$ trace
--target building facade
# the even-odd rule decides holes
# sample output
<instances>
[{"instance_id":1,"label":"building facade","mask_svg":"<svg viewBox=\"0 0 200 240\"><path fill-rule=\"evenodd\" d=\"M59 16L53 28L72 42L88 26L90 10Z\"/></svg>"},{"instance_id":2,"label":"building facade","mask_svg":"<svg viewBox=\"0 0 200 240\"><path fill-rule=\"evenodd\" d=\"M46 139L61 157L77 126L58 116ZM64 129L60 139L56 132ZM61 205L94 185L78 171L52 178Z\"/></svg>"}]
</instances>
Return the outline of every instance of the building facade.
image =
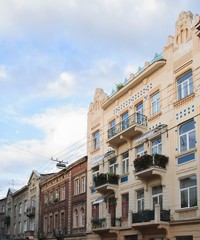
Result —
<instances>
[{"instance_id":1,"label":"building facade","mask_svg":"<svg viewBox=\"0 0 200 240\"><path fill-rule=\"evenodd\" d=\"M5 226L4 222L5 216L6 200L6 198L2 198L4 199L0 199L0 239L4 239L5 237Z\"/></svg>"},{"instance_id":2,"label":"building facade","mask_svg":"<svg viewBox=\"0 0 200 240\"><path fill-rule=\"evenodd\" d=\"M109 96L101 89L96 89L93 101L90 106L88 116L88 171L87 224L87 239L160 240L186 240L200 239L200 191L198 191L200 184L200 141L199 128L200 122L200 17L189 12L182 12L177 20L174 36L169 36L161 55L156 54L153 60L149 62L145 62L144 67L138 69L137 73L131 74L129 79L122 84Z\"/></svg>"},{"instance_id":3,"label":"building facade","mask_svg":"<svg viewBox=\"0 0 200 240\"><path fill-rule=\"evenodd\" d=\"M86 225L86 204L87 162L87 157L83 157L69 166L59 172L55 174L49 179L41 183L40 214L40 238L49 238L55 239L59 238L72 239L85 239Z\"/></svg>"}]
</instances>

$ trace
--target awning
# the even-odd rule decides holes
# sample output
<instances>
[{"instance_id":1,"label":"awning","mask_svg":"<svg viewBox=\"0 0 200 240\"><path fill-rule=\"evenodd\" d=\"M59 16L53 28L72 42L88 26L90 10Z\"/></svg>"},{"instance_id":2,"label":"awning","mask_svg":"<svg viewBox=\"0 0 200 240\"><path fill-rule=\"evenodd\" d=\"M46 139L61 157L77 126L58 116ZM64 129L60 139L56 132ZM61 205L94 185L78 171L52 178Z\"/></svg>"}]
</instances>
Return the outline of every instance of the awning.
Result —
<instances>
[{"instance_id":1,"label":"awning","mask_svg":"<svg viewBox=\"0 0 200 240\"><path fill-rule=\"evenodd\" d=\"M97 204L101 203L112 193L107 193L109 194L99 196L92 204L94 205Z\"/></svg>"},{"instance_id":2,"label":"awning","mask_svg":"<svg viewBox=\"0 0 200 240\"><path fill-rule=\"evenodd\" d=\"M153 129L148 132L144 134L140 137L135 140L135 143L137 143L149 138L150 137L155 133L158 132L163 133L165 130L166 132L167 126L166 124L161 124L159 125Z\"/></svg>"}]
</instances>

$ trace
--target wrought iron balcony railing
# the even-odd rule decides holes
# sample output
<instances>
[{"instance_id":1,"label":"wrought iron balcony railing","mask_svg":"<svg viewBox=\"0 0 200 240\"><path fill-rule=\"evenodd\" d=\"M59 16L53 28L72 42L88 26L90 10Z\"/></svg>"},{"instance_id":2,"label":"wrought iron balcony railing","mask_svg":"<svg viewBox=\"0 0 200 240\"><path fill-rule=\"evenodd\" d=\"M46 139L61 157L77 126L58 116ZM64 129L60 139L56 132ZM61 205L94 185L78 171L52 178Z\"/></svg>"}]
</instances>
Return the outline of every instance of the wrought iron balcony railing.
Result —
<instances>
[{"instance_id":1,"label":"wrought iron balcony railing","mask_svg":"<svg viewBox=\"0 0 200 240\"><path fill-rule=\"evenodd\" d=\"M36 212L35 206L32 206L28 207L26 211L26 215L29 217L34 217L35 215L35 210Z\"/></svg>"},{"instance_id":2,"label":"wrought iron balcony railing","mask_svg":"<svg viewBox=\"0 0 200 240\"><path fill-rule=\"evenodd\" d=\"M142 211L137 213L133 213L132 216L132 223L136 223L149 222L153 220L155 220L155 211L153 210L144 210ZM160 220L163 221L169 222L170 220L170 210L161 210L160 213Z\"/></svg>"},{"instance_id":3,"label":"wrought iron balcony railing","mask_svg":"<svg viewBox=\"0 0 200 240\"><path fill-rule=\"evenodd\" d=\"M91 220L92 225L92 229L101 228L108 228L108 225L111 227L120 227L121 225L121 218L119 217L120 218L114 217L116 218L112 218L110 219L109 217L110 221L110 224L108 224L108 221L109 221L108 218L107 218L95 219Z\"/></svg>"},{"instance_id":4,"label":"wrought iron balcony railing","mask_svg":"<svg viewBox=\"0 0 200 240\"><path fill-rule=\"evenodd\" d=\"M62 238L67 235L67 231L63 228L61 229L54 229L53 231L53 235L57 238Z\"/></svg>"},{"instance_id":5,"label":"wrought iron balcony railing","mask_svg":"<svg viewBox=\"0 0 200 240\"><path fill-rule=\"evenodd\" d=\"M105 184L109 184L109 183L111 184L118 185L118 182L119 176L115 174L104 174L102 173L95 177L94 178L95 187L97 187L101 186Z\"/></svg>"},{"instance_id":6,"label":"wrought iron balcony railing","mask_svg":"<svg viewBox=\"0 0 200 240\"><path fill-rule=\"evenodd\" d=\"M126 129L131 128L129 127L136 125L134 124L146 126L147 124L147 116L144 115L139 113L134 113L127 118L123 120L108 130L108 139L109 139L120 133Z\"/></svg>"},{"instance_id":7,"label":"wrought iron balcony railing","mask_svg":"<svg viewBox=\"0 0 200 240\"><path fill-rule=\"evenodd\" d=\"M146 154L134 160L134 165L135 171L136 173L150 168L153 167L157 167L165 169L169 158L164 155L159 154L151 155Z\"/></svg>"}]
</instances>

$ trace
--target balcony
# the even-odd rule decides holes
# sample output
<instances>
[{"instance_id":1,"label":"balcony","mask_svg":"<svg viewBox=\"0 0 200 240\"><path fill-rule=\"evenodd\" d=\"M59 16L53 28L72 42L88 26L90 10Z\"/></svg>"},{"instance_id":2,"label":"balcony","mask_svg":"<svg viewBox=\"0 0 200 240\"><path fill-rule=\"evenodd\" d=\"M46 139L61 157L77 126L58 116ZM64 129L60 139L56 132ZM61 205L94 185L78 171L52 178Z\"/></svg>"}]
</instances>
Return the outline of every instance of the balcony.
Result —
<instances>
[{"instance_id":1,"label":"balcony","mask_svg":"<svg viewBox=\"0 0 200 240\"><path fill-rule=\"evenodd\" d=\"M166 165L168 162L168 157L167 157L164 155L159 154L151 155L146 154L134 160L134 166L135 170L134 172L136 177L143 180L153 176L154 175L159 175L162 179L164 174L166 173Z\"/></svg>"},{"instance_id":2,"label":"balcony","mask_svg":"<svg viewBox=\"0 0 200 240\"><path fill-rule=\"evenodd\" d=\"M64 229L54 229L53 231L53 235L54 235L56 239L64 238L67 234L67 231Z\"/></svg>"},{"instance_id":3,"label":"balcony","mask_svg":"<svg viewBox=\"0 0 200 240\"><path fill-rule=\"evenodd\" d=\"M165 210L163 209L161 210L159 205L157 203L155 206L155 210L144 210L140 212L132 214L132 227L134 227L136 229L142 229L150 227L157 227L160 225L165 225L169 224L170 220L170 210Z\"/></svg>"},{"instance_id":4,"label":"balcony","mask_svg":"<svg viewBox=\"0 0 200 240\"><path fill-rule=\"evenodd\" d=\"M27 218L28 216L30 218L35 216L35 206L30 206L32 207L28 207L26 211Z\"/></svg>"},{"instance_id":5,"label":"balcony","mask_svg":"<svg viewBox=\"0 0 200 240\"><path fill-rule=\"evenodd\" d=\"M8 226L10 225L10 216L5 216L4 219L4 224Z\"/></svg>"},{"instance_id":6,"label":"balcony","mask_svg":"<svg viewBox=\"0 0 200 240\"><path fill-rule=\"evenodd\" d=\"M135 114L131 115L126 119L120 122L113 127L108 130L108 138L107 143L112 146L117 146L124 142L129 141L134 138L134 137L140 133L142 133L146 132L147 128L147 117L144 115L137 113L133 113Z\"/></svg>"},{"instance_id":7,"label":"balcony","mask_svg":"<svg viewBox=\"0 0 200 240\"><path fill-rule=\"evenodd\" d=\"M121 226L121 218L111 218L111 215L109 214L108 213L106 218L96 219L92 219L91 222L91 229L94 233L99 235L103 237L105 236L105 234L110 237L116 237L115 234L115 230L119 230L119 229Z\"/></svg>"},{"instance_id":8,"label":"balcony","mask_svg":"<svg viewBox=\"0 0 200 240\"><path fill-rule=\"evenodd\" d=\"M94 176L95 190L98 192L102 194L107 194L117 190L118 188L118 184L119 176L115 174L104 174L102 173L95 177Z\"/></svg>"},{"instance_id":9,"label":"balcony","mask_svg":"<svg viewBox=\"0 0 200 240\"><path fill-rule=\"evenodd\" d=\"M29 231L25 231L24 233L24 237L28 238L28 237L32 236L30 237L34 237L34 231L30 230Z\"/></svg>"}]
</instances>

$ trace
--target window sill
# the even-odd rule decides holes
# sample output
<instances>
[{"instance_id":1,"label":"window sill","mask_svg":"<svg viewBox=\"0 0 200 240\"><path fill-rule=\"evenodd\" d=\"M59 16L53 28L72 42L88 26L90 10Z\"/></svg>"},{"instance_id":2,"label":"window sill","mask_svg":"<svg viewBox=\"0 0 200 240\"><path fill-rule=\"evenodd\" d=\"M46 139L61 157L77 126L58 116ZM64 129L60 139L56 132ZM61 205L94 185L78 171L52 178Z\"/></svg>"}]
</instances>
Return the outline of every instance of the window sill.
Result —
<instances>
[{"instance_id":1,"label":"window sill","mask_svg":"<svg viewBox=\"0 0 200 240\"><path fill-rule=\"evenodd\" d=\"M148 118L148 121L152 121L159 117L161 117L159 116L163 113L160 111L152 115Z\"/></svg>"},{"instance_id":2,"label":"window sill","mask_svg":"<svg viewBox=\"0 0 200 240\"><path fill-rule=\"evenodd\" d=\"M100 151L100 147L93 149L89 152L92 154L98 151L99 149Z\"/></svg>"},{"instance_id":3,"label":"window sill","mask_svg":"<svg viewBox=\"0 0 200 240\"><path fill-rule=\"evenodd\" d=\"M193 93L184 98L179 100L174 103L174 107L179 107L183 105L195 97L195 93Z\"/></svg>"},{"instance_id":4,"label":"window sill","mask_svg":"<svg viewBox=\"0 0 200 240\"><path fill-rule=\"evenodd\" d=\"M120 175L120 179L121 178L125 177L129 175L129 171L128 173L124 173Z\"/></svg>"},{"instance_id":5,"label":"window sill","mask_svg":"<svg viewBox=\"0 0 200 240\"><path fill-rule=\"evenodd\" d=\"M195 148L193 148L184 152L179 153L175 155L175 158L181 157L189 154L193 152L196 152L197 150L196 146Z\"/></svg>"},{"instance_id":6,"label":"window sill","mask_svg":"<svg viewBox=\"0 0 200 240\"><path fill-rule=\"evenodd\" d=\"M193 206L195 207L181 208L174 211L179 213L180 212L190 211L193 211L198 209L198 206Z\"/></svg>"}]
</instances>

